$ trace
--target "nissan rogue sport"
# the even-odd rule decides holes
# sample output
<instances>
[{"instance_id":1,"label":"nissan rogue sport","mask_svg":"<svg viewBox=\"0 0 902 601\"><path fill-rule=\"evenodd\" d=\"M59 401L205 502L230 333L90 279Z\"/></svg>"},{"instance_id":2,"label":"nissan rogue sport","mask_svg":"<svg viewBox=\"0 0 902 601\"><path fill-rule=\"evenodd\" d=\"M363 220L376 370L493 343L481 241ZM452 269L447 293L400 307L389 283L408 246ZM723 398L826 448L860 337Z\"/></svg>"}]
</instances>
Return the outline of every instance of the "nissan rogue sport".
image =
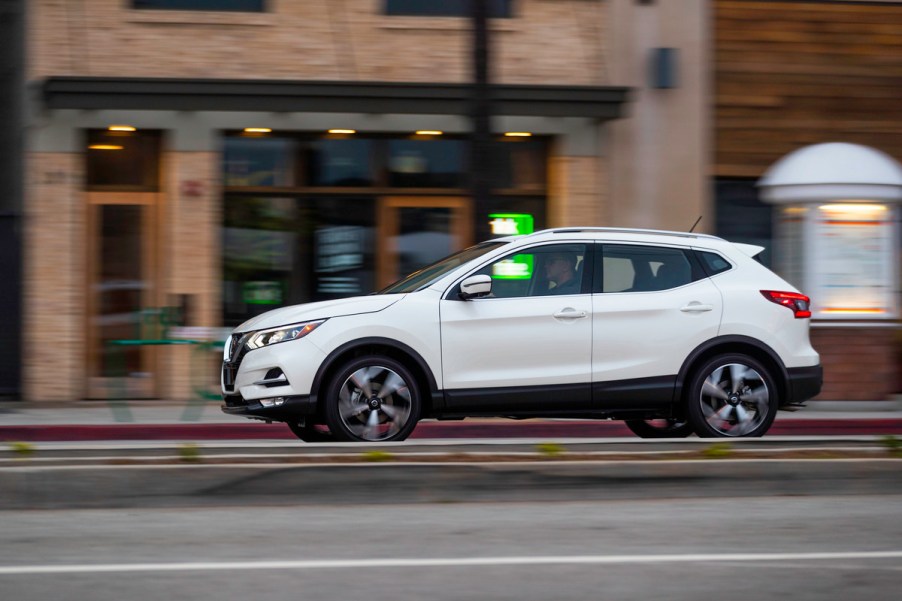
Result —
<instances>
[{"instance_id":1,"label":"nissan rogue sport","mask_svg":"<svg viewBox=\"0 0 902 601\"><path fill-rule=\"evenodd\" d=\"M225 344L222 372L223 412L258 419L284 421L302 441L399 441L408 437L422 418L457 419L474 416L618 419L640 437L757 437L769 430L778 409L795 409L820 391L823 371L809 340L809 299L753 258L764 249L701 234L604 228L562 228L484 242L440 260L371 295L278 308L251 319L236 328Z\"/></svg>"}]
</instances>

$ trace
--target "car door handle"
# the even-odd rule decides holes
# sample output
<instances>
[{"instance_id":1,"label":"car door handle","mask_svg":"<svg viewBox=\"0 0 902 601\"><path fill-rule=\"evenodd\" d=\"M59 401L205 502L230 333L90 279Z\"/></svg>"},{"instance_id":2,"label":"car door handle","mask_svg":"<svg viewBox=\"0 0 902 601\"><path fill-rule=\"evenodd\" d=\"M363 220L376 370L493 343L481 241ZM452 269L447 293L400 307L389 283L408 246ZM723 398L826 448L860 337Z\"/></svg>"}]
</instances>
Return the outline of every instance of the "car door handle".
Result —
<instances>
[{"instance_id":1,"label":"car door handle","mask_svg":"<svg viewBox=\"0 0 902 601\"><path fill-rule=\"evenodd\" d=\"M588 313L585 311L577 311L573 309L565 309L553 314L553 317L557 319L578 319L587 317Z\"/></svg>"},{"instance_id":2,"label":"car door handle","mask_svg":"<svg viewBox=\"0 0 902 601\"><path fill-rule=\"evenodd\" d=\"M714 309L713 305L707 304L703 304L696 302L692 302L685 306L680 309L681 312L690 313L706 312Z\"/></svg>"}]
</instances>

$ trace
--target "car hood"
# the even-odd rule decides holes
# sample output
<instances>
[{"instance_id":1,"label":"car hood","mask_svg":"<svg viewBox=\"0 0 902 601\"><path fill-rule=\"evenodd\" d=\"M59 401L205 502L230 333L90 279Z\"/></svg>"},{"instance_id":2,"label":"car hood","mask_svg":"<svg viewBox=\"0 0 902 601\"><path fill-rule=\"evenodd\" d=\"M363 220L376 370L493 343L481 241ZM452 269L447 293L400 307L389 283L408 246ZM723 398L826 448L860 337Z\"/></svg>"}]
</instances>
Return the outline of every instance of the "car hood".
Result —
<instances>
[{"instance_id":1,"label":"car hood","mask_svg":"<svg viewBox=\"0 0 902 601\"><path fill-rule=\"evenodd\" d=\"M395 303L405 296L400 294L392 295L374 295L348 298L289 306L272 310L252 318L235 328L234 332L244 332L272 328L285 325L320 319L381 311Z\"/></svg>"}]
</instances>

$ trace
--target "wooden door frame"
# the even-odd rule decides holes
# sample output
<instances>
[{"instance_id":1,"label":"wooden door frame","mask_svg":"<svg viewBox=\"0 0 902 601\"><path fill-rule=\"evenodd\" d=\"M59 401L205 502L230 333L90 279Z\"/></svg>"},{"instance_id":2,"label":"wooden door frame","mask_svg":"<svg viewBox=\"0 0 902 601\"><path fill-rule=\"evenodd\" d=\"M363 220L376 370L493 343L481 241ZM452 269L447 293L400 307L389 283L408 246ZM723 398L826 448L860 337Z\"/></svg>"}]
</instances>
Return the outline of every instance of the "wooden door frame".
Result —
<instances>
[{"instance_id":1,"label":"wooden door frame","mask_svg":"<svg viewBox=\"0 0 902 601\"><path fill-rule=\"evenodd\" d=\"M83 323L85 346L85 398L107 397L109 382L97 374L98 367L99 339L91 323L98 308L98 298L95 286L99 279L100 215L102 206L119 205L144 207L142 214L142 273L150 288L143 292L141 302L144 307L158 306L160 301L161 285L158 237L162 194L157 192L85 192L86 249L85 312ZM161 386L156 376L158 364L156 349L151 347L142 347L141 368L154 375L145 394L156 397Z\"/></svg>"},{"instance_id":2,"label":"wooden door frame","mask_svg":"<svg viewBox=\"0 0 902 601\"><path fill-rule=\"evenodd\" d=\"M452 210L451 232L455 240L456 251L472 245L473 234L472 229L473 210L471 198L454 196L432 197L406 196L388 196L379 198L377 208L377 229L376 288L381 289L407 274L399 274L395 272L397 264L398 252L396 242L399 226L397 208L447 208Z\"/></svg>"}]
</instances>

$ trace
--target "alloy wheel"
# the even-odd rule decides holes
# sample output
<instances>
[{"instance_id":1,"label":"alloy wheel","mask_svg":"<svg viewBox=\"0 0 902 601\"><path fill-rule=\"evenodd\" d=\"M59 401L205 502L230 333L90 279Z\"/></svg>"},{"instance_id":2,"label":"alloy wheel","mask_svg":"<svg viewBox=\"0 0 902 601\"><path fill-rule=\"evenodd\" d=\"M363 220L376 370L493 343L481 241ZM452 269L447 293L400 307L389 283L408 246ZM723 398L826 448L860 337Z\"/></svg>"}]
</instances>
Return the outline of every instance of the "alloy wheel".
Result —
<instances>
[{"instance_id":1,"label":"alloy wheel","mask_svg":"<svg viewBox=\"0 0 902 601\"><path fill-rule=\"evenodd\" d=\"M338 415L343 425L356 439L375 442L392 439L405 427L410 419L413 406L413 402L409 385L400 374L387 366L379 365L368 365L355 370L345 378L338 391Z\"/></svg>"},{"instance_id":2,"label":"alloy wheel","mask_svg":"<svg viewBox=\"0 0 902 601\"><path fill-rule=\"evenodd\" d=\"M764 377L755 368L743 363L729 363L719 366L710 372L702 383L698 400L704 419L710 429L720 436L736 437L749 435L764 424L771 415L771 392Z\"/></svg>"}]
</instances>

